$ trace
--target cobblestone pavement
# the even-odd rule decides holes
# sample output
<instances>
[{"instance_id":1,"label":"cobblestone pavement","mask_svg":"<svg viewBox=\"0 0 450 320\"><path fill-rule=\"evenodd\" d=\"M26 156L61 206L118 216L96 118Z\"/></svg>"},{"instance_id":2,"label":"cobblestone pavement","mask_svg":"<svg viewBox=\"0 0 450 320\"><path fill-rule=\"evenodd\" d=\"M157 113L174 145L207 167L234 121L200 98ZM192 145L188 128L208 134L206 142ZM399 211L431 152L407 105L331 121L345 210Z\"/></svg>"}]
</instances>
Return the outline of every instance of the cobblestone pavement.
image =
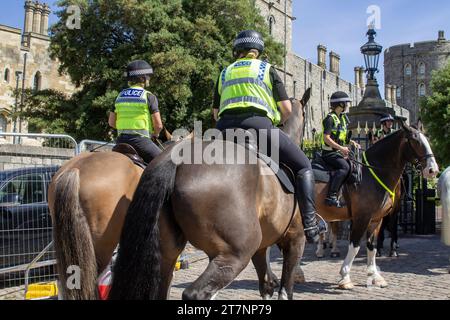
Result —
<instances>
[{"instance_id":1,"label":"cobblestone pavement","mask_svg":"<svg viewBox=\"0 0 450 320\"><path fill-rule=\"evenodd\" d=\"M347 241L339 241L339 247L341 251L341 258L334 259L328 258L317 259L314 254L315 247L307 245L301 265L305 273L306 283L295 285L294 292L294 299L298 300L377 299L401 300L423 299L427 300L436 299L450 299L450 275L448 271L449 266L450 248L443 245L440 241L438 236L420 236L408 237L402 236L399 240L399 258L380 257L376 260L389 287L385 288L366 287L366 254L365 249L361 249L354 263L351 275L355 288L350 291L344 291L337 288L340 267L347 250ZM221 291L216 298L223 300L259 300L258 283L255 268L250 264L229 287ZM170 299L181 299L182 291L200 275L208 264L208 257L203 253L191 247L186 250L189 257L189 268L175 272ZM23 299L23 286L0 290L0 300L18 300ZM271 266L276 276L281 277L282 260L279 250L272 247L271 256ZM390 239L386 239L385 246L388 245ZM272 299L277 298L276 293Z\"/></svg>"},{"instance_id":2,"label":"cobblestone pavement","mask_svg":"<svg viewBox=\"0 0 450 320\"><path fill-rule=\"evenodd\" d=\"M366 262L366 251L362 248L354 262L351 275L355 288L349 292L338 289L337 284L340 279L339 272L343 259L347 251L347 241L339 241L339 247L341 251L341 258L327 258L317 259L314 254L315 248L308 244L301 265L306 277L306 283L295 285L294 292L294 300L323 300L352 299L375 300L384 299L388 300L441 299L450 299L450 275L448 271L449 266L450 248L443 245L440 241L438 236L416 236L412 237L399 237L399 258L383 257L377 259L377 264L389 286L384 288L367 287ZM226 300L231 299L253 300L260 299L256 271L251 263L228 287L217 295L216 299ZM208 259L205 254L198 255L198 251L195 258L190 259L189 269L180 270L175 273L171 295L171 299L181 299L182 291L201 274L208 264ZM279 250L272 247L271 254L271 268L277 276L281 278L282 261ZM385 246L389 244L390 239L386 239ZM272 299L277 298L276 293Z\"/></svg>"}]
</instances>

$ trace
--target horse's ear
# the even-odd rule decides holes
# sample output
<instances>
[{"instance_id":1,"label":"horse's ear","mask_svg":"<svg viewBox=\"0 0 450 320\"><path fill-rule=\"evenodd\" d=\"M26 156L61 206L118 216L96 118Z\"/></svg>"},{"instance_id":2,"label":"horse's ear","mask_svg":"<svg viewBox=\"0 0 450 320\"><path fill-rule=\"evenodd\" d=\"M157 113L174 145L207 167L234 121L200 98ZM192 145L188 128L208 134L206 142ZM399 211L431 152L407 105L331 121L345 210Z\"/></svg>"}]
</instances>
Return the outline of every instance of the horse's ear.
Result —
<instances>
[{"instance_id":1,"label":"horse's ear","mask_svg":"<svg viewBox=\"0 0 450 320\"><path fill-rule=\"evenodd\" d=\"M395 116L396 120L400 123L401 127L407 132L411 132L412 130L410 126L408 126L408 124L406 122L407 119L405 117Z\"/></svg>"},{"instance_id":2,"label":"horse's ear","mask_svg":"<svg viewBox=\"0 0 450 320\"><path fill-rule=\"evenodd\" d=\"M302 100L301 98L300 103L301 103L303 107L304 106L307 104L310 99L311 95L311 87L309 87L305 92L303 95Z\"/></svg>"}]
</instances>

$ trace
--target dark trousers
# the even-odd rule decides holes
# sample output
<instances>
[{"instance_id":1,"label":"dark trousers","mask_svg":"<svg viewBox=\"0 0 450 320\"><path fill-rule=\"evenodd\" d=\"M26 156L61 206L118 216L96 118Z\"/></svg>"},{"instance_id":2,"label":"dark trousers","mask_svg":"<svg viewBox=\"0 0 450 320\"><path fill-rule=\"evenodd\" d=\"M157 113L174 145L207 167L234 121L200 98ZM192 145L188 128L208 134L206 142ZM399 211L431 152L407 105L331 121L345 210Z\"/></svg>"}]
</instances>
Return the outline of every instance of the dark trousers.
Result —
<instances>
[{"instance_id":1,"label":"dark trousers","mask_svg":"<svg viewBox=\"0 0 450 320\"><path fill-rule=\"evenodd\" d=\"M122 134L117 139L117 143L125 143L131 145L143 159L146 163L150 163L154 158L162 152L149 138L142 136L138 135Z\"/></svg>"},{"instance_id":2,"label":"dark trousers","mask_svg":"<svg viewBox=\"0 0 450 320\"><path fill-rule=\"evenodd\" d=\"M323 151L322 153L323 159L328 165L334 169L331 179L329 187L329 195L337 193L341 187L348 175L350 170L349 164L346 159L344 159L342 155L338 154L335 152L329 152Z\"/></svg>"},{"instance_id":3,"label":"dark trousers","mask_svg":"<svg viewBox=\"0 0 450 320\"><path fill-rule=\"evenodd\" d=\"M261 139L267 139L267 146L271 145L272 136L276 130L279 136L279 144L273 146L279 150L279 161L285 164L296 174L303 169L311 169L311 164L309 160L300 148L289 138L290 137L278 128L274 127L271 121L266 117L258 115L247 116L233 115L221 117L216 126L217 129L221 131L232 128L241 128L246 130L253 129L257 130L258 137L258 145ZM267 135L263 133L258 132L261 129L267 129ZM272 150L269 150L269 157Z\"/></svg>"}]
</instances>

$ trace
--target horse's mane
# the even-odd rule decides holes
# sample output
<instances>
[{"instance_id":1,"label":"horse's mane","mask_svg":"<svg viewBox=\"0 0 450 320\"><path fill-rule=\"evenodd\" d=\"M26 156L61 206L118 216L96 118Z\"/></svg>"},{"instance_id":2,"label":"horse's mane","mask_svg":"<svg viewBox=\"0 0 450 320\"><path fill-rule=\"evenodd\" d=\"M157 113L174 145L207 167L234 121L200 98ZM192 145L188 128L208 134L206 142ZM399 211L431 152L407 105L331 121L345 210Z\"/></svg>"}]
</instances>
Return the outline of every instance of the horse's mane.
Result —
<instances>
[{"instance_id":1,"label":"horse's mane","mask_svg":"<svg viewBox=\"0 0 450 320\"><path fill-rule=\"evenodd\" d=\"M382 139L377 142L367 149L367 152L373 153L377 153L384 150L386 146L393 143L396 138L397 140L399 135L404 133L404 129L402 128L398 130Z\"/></svg>"}]
</instances>

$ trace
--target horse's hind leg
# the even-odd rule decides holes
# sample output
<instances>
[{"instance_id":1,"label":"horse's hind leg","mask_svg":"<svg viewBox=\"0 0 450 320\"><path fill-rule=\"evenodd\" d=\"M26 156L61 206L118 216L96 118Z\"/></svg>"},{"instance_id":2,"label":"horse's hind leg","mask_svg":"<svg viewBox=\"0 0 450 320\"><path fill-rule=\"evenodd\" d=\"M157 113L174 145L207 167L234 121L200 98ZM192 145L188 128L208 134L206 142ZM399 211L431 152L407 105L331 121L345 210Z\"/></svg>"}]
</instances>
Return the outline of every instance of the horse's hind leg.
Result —
<instances>
[{"instance_id":1,"label":"horse's hind leg","mask_svg":"<svg viewBox=\"0 0 450 320\"><path fill-rule=\"evenodd\" d=\"M262 249L256 252L254 256L252 257L252 261L256 269L259 281L259 288L261 296L264 300L268 300L272 297L274 292L274 288L276 288L277 284L274 280L274 276L275 276L272 272L270 268L270 260L267 259L267 255L270 251L270 247L268 248Z\"/></svg>"},{"instance_id":2,"label":"horse's hind leg","mask_svg":"<svg viewBox=\"0 0 450 320\"><path fill-rule=\"evenodd\" d=\"M296 267L303 254L303 252L305 241L305 237L300 235L295 229L300 227L293 224L290 228L290 232L286 236L280 243L280 245L283 251L283 263L282 276L279 291L279 295L278 299L281 300L293 300L293 291Z\"/></svg>"},{"instance_id":3,"label":"horse's hind leg","mask_svg":"<svg viewBox=\"0 0 450 320\"><path fill-rule=\"evenodd\" d=\"M171 284L173 277L173 273L178 257L182 252L187 242L181 230L175 222L168 208L163 208L160 216L159 227L160 225L161 249L161 284L160 288L159 299L169 299Z\"/></svg>"},{"instance_id":4,"label":"horse's hind leg","mask_svg":"<svg viewBox=\"0 0 450 320\"><path fill-rule=\"evenodd\" d=\"M331 252L330 254L332 258L336 258L340 257L340 251L337 245L337 238L339 230L339 222L333 222L329 225L331 225L330 239L331 247Z\"/></svg>"},{"instance_id":5,"label":"horse's hind leg","mask_svg":"<svg viewBox=\"0 0 450 320\"><path fill-rule=\"evenodd\" d=\"M214 299L218 292L220 290L229 285L249 263L251 258L250 256L241 256L236 253L226 253L218 255L212 259L210 261L206 269L197 280L192 283L188 288L183 291L182 298L184 300L210 300Z\"/></svg>"},{"instance_id":6,"label":"horse's hind leg","mask_svg":"<svg viewBox=\"0 0 450 320\"><path fill-rule=\"evenodd\" d=\"M384 279L380 274L376 265L376 253L377 251L374 245L374 242L378 235L378 232L381 226L382 220L377 222L371 222L368 228L367 233L367 265L368 283L367 281L368 286L373 285L377 286L382 288L387 286L387 282Z\"/></svg>"},{"instance_id":7,"label":"horse's hind leg","mask_svg":"<svg viewBox=\"0 0 450 320\"><path fill-rule=\"evenodd\" d=\"M398 210L392 215L391 220L390 230L391 236L391 245L389 257L398 257L397 246L398 248Z\"/></svg>"}]
</instances>

